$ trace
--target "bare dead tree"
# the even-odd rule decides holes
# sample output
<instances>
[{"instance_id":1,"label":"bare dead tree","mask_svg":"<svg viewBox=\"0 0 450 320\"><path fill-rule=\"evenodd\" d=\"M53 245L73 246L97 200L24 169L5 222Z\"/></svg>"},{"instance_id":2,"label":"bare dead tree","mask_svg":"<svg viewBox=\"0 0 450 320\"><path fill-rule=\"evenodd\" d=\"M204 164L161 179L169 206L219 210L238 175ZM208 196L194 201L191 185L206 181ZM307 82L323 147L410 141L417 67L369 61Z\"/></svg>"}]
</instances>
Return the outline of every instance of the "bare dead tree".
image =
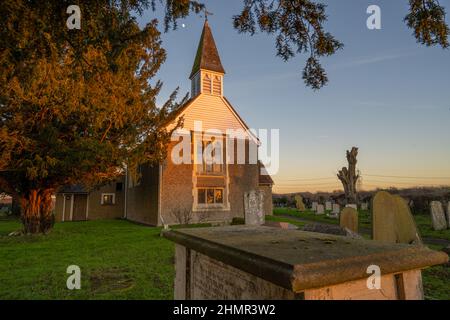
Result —
<instances>
[{"instance_id":1,"label":"bare dead tree","mask_svg":"<svg viewBox=\"0 0 450 320\"><path fill-rule=\"evenodd\" d=\"M360 177L356 172L356 168L358 151L358 147L352 147L351 151L346 150L346 155L348 163L348 168L344 167L338 172L337 176L342 183L344 188L344 190L346 197L347 203L351 203L356 204L357 202L357 195L356 186L357 182Z\"/></svg>"}]
</instances>

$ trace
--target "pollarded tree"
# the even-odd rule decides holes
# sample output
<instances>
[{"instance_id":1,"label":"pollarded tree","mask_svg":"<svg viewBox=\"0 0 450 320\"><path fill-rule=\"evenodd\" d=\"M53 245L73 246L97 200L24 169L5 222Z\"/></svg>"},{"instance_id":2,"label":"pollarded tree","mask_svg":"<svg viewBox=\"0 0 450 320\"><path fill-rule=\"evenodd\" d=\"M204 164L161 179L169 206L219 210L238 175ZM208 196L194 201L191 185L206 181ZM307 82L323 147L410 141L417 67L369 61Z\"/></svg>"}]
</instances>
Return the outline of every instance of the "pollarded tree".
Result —
<instances>
[{"instance_id":1,"label":"pollarded tree","mask_svg":"<svg viewBox=\"0 0 450 320\"><path fill-rule=\"evenodd\" d=\"M356 172L357 157L358 153L358 148L352 147L351 151L346 150L346 156L348 163L348 167L344 167L338 172L337 176L343 185L347 203L350 204L357 204L357 192L356 187L358 180L360 177Z\"/></svg>"}]
</instances>

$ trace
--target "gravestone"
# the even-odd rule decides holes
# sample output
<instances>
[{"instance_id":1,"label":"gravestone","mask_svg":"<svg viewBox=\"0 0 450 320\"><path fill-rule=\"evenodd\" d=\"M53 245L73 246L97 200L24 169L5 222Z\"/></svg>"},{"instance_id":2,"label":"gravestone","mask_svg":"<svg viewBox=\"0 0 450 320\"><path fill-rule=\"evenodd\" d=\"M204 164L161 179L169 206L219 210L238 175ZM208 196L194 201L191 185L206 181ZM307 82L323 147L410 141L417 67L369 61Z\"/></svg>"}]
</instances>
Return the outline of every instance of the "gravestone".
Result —
<instances>
[{"instance_id":1,"label":"gravestone","mask_svg":"<svg viewBox=\"0 0 450 320\"><path fill-rule=\"evenodd\" d=\"M317 211L318 202L312 202L312 208L311 206L312 211Z\"/></svg>"},{"instance_id":2,"label":"gravestone","mask_svg":"<svg viewBox=\"0 0 450 320\"><path fill-rule=\"evenodd\" d=\"M244 199L245 221L245 225L263 225L265 222L264 206L263 197L263 192L261 191L251 190L253 191L248 192L244 194Z\"/></svg>"},{"instance_id":3,"label":"gravestone","mask_svg":"<svg viewBox=\"0 0 450 320\"><path fill-rule=\"evenodd\" d=\"M447 254L424 247L379 242L333 235L294 230L285 230L260 226L242 226L179 229L164 232L164 236L175 243L175 265L174 296L176 300L191 299L223 300L260 299L284 300L288 299L323 300L334 299L338 300L423 299L421 269L448 262ZM367 267L371 264L377 265L382 271L381 280L382 287L372 291L367 285Z\"/></svg>"},{"instance_id":4,"label":"gravestone","mask_svg":"<svg viewBox=\"0 0 450 320\"><path fill-rule=\"evenodd\" d=\"M325 205L319 204L318 203L317 208L316 214L319 215L323 214L325 213L324 206Z\"/></svg>"},{"instance_id":5,"label":"gravestone","mask_svg":"<svg viewBox=\"0 0 450 320\"><path fill-rule=\"evenodd\" d=\"M358 211L353 208L347 207L345 208L344 208L340 214L340 225L342 228L346 228L356 233L358 233Z\"/></svg>"},{"instance_id":6,"label":"gravestone","mask_svg":"<svg viewBox=\"0 0 450 320\"><path fill-rule=\"evenodd\" d=\"M377 240L382 241L391 242L395 243L397 239L395 229L394 227L396 222L395 219L395 213L396 203L394 198L387 192L383 191L378 191L375 195L372 200L372 206L371 204L372 214L372 234L373 240Z\"/></svg>"},{"instance_id":7,"label":"gravestone","mask_svg":"<svg viewBox=\"0 0 450 320\"><path fill-rule=\"evenodd\" d=\"M332 205L331 201L326 201L325 204L325 210L330 211L332 210Z\"/></svg>"},{"instance_id":8,"label":"gravestone","mask_svg":"<svg viewBox=\"0 0 450 320\"><path fill-rule=\"evenodd\" d=\"M433 229L437 231L440 230L445 230L447 227L447 223L442 204L440 201L432 201L430 204L430 210L432 221L432 225Z\"/></svg>"},{"instance_id":9,"label":"gravestone","mask_svg":"<svg viewBox=\"0 0 450 320\"><path fill-rule=\"evenodd\" d=\"M332 210L332 214L336 214L335 215L340 213L340 208L339 204L335 203L334 205L333 203Z\"/></svg>"},{"instance_id":10,"label":"gravestone","mask_svg":"<svg viewBox=\"0 0 450 320\"><path fill-rule=\"evenodd\" d=\"M365 202L361 204L361 209L364 210L368 210L368 204L369 203Z\"/></svg>"},{"instance_id":11,"label":"gravestone","mask_svg":"<svg viewBox=\"0 0 450 320\"><path fill-rule=\"evenodd\" d=\"M301 212L305 211L305 207L302 196L300 195L296 195L295 198L296 206L297 210L301 211Z\"/></svg>"},{"instance_id":12,"label":"gravestone","mask_svg":"<svg viewBox=\"0 0 450 320\"><path fill-rule=\"evenodd\" d=\"M423 243L419 235L415 221L407 201L400 196L394 195L395 204L396 204L395 226L396 234L396 238L398 243L419 244Z\"/></svg>"},{"instance_id":13,"label":"gravestone","mask_svg":"<svg viewBox=\"0 0 450 320\"><path fill-rule=\"evenodd\" d=\"M384 191L379 191L374 197L372 203L372 231L373 239L376 240L396 243L421 244L422 242L408 204L403 198L397 195L392 195Z\"/></svg>"},{"instance_id":14,"label":"gravestone","mask_svg":"<svg viewBox=\"0 0 450 320\"><path fill-rule=\"evenodd\" d=\"M355 208L353 209L357 210L357 204L347 204L345 207Z\"/></svg>"}]
</instances>

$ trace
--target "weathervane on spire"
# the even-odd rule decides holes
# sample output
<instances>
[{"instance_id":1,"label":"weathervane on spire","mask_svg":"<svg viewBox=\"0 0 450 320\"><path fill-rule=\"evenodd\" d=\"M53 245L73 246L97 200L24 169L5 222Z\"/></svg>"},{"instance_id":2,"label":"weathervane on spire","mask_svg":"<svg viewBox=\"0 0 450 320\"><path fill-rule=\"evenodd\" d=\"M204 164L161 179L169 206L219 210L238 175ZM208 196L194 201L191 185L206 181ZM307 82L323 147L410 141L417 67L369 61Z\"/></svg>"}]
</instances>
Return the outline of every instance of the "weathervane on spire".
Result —
<instances>
[{"instance_id":1,"label":"weathervane on spire","mask_svg":"<svg viewBox=\"0 0 450 320\"><path fill-rule=\"evenodd\" d=\"M206 5L203 10L204 12L205 21L208 21L208 17L209 15L213 15L213 13L208 11L206 8Z\"/></svg>"}]
</instances>

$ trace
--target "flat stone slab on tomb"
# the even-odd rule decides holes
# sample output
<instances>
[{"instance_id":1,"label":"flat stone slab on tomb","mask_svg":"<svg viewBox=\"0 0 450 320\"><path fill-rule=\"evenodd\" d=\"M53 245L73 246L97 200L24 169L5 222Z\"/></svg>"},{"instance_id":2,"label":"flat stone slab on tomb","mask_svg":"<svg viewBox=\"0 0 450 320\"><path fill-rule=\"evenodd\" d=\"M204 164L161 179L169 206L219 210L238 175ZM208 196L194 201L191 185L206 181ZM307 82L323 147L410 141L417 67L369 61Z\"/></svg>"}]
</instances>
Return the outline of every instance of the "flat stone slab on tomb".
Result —
<instances>
[{"instance_id":1,"label":"flat stone slab on tomb","mask_svg":"<svg viewBox=\"0 0 450 320\"><path fill-rule=\"evenodd\" d=\"M171 230L164 233L165 237L184 247L265 280L296 293L308 289L324 287L356 280L367 279L367 266L372 265L377 265L383 270L383 274L391 274L408 270L422 269L429 266L445 263L449 260L445 253L431 250L425 247L402 244L393 244L367 240L357 240L346 237L315 233L297 230L286 230L262 226L227 226L218 228L204 228Z\"/></svg>"}]
</instances>

